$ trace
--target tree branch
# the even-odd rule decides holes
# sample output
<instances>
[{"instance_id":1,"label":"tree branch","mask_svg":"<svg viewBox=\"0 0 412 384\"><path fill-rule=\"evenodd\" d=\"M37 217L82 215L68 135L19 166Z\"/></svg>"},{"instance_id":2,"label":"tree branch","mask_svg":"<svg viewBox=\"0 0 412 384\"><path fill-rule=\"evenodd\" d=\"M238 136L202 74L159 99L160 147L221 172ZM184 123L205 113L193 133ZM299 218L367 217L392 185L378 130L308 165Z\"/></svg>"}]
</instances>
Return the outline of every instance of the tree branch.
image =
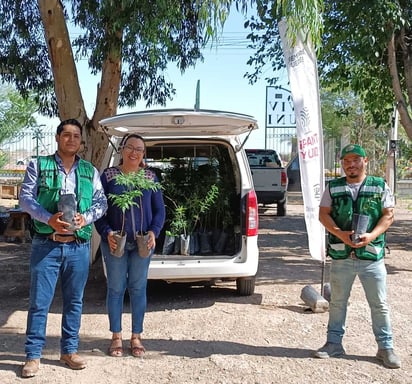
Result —
<instances>
[{"instance_id":1,"label":"tree branch","mask_svg":"<svg viewBox=\"0 0 412 384\"><path fill-rule=\"evenodd\" d=\"M407 104L402 92L399 76L396 63L396 55L395 36L393 33L387 45L388 51L388 65L395 97L400 118L401 123L407 133L408 137L412 139L412 121L410 116L408 110Z\"/></svg>"}]
</instances>

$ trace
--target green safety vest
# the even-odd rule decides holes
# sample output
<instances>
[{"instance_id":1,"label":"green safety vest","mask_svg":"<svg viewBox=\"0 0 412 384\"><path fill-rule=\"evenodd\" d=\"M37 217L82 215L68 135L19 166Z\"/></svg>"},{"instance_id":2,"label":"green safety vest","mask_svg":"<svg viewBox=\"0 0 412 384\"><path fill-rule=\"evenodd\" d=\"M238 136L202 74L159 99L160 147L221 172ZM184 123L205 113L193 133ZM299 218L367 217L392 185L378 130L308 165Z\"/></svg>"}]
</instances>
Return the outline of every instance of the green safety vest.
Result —
<instances>
[{"instance_id":1,"label":"green safety vest","mask_svg":"<svg viewBox=\"0 0 412 384\"><path fill-rule=\"evenodd\" d=\"M352 230L352 217L354 213L363 214L369 216L369 220L367 232L370 232L377 224L382 216L382 199L385 189L385 180L379 177L367 176L360 187L357 199L353 201L349 187L347 185L345 177L329 181L329 189L332 200L331 212L331 216L339 228L346 232ZM385 234L380 235L365 247L353 249L349 246L345 244L337 237L330 233L329 235L328 254L332 259L347 259L353 250L359 259L370 260L379 260L384 257L385 238Z\"/></svg>"},{"instance_id":2,"label":"green safety vest","mask_svg":"<svg viewBox=\"0 0 412 384\"><path fill-rule=\"evenodd\" d=\"M62 183L62 177L59 172L57 163L53 154L48 156L43 156L38 158L38 180L37 184L38 188L37 197L37 201L49 212L53 214L58 212L58 204ZM79 213L83 213L89 209L92 203L93 191L93 186L94 168L92 164L80 158L76 173L77 182L76 189L76 195ZM35 233L46 235L52 234L54 231L52 227L44 223L37 220L33 220L33 225ZM92 233L92 226L89 224L74 232L77 238L84 240L90 240Z\"/></svg>"}]
</instances>

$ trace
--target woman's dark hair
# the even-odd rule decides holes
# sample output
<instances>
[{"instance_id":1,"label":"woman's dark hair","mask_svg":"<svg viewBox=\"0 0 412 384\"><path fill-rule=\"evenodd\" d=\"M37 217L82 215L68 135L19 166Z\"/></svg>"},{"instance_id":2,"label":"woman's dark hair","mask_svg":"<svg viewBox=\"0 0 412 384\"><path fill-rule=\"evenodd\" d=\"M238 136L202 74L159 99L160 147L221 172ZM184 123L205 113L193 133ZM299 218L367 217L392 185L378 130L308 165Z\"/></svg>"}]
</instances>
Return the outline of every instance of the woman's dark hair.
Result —
<instances>
[{"instance_id":1,"label":"woman's dark hair","mask_svg":"<svg viewBox=\"0 0 412 384\"><path fill-rule=\"evenodd\" d=\"M72 125L76 126L80 129L81 135L82 133L82 126L78 120L74 119L69 119L61 121L57 128L56 133L56 134L60 135L61 131L62 132L65 125Z\"/></svg>"},{"instance_id":2,"label":"woman's dark hair","mask_svg":"<svg viewBox=\"0 0 412 384\"><path fill-rule=\"evenodd\" d=\"M120 150L126 143L130 138L134 138L142 140L144 144L144 148L145 146L145 141L142 136L141 136L137 134L133 133L134 134L129 134L124 136L121 141L119 147Z\"/></svg>"}]
</instances>

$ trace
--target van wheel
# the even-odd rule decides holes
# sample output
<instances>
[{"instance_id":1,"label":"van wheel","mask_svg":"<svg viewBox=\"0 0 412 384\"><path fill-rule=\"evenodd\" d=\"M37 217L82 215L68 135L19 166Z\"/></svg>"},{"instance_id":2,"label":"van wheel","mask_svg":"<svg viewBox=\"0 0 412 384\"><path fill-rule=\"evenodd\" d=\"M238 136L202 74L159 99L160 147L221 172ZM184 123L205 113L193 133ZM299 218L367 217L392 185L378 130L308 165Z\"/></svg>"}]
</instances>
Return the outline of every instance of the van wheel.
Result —
<instances>
[{"instance_id":1,"label":"van wheel","mask_svg":"<svg viewBox=\"0 0 412 384\"><path fill-rule=\"evenodd\" d=\"M249 277L245 278L238 278L236 281L236 285L237 293L241 296L249 296L254 294L255 286L255 277Z\"/></svg>"}]
</instances>

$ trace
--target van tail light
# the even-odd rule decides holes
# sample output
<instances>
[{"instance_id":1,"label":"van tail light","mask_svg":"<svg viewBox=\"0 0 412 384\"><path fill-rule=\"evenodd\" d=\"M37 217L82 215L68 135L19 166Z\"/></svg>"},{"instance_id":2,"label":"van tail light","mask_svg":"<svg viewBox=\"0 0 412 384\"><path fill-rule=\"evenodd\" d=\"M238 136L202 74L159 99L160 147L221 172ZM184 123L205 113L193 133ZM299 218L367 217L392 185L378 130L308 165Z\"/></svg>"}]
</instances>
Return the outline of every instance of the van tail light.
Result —
<instances>
[{"instance_id":1,"label":"van tail light","mask_svg":"<svg viewBox=\"0 0 412 384\"><path fill-rule=\"evenodd\" d=\"M255 191L251 190L247 195L246 210L246 236L256 236L258 233L258 206L257 197Z\"/></svg>"},{"instance_id":2,"label":"van tail light","mask_svg":"<svg viewBox=\"0 0 412 384\"><path fill-rule=\"evenodd\" d=\"M281 174L281 184L282 186L286 186L288 184L288 180L286 171L282 171Z\"/></svg>"}]
</instances>

